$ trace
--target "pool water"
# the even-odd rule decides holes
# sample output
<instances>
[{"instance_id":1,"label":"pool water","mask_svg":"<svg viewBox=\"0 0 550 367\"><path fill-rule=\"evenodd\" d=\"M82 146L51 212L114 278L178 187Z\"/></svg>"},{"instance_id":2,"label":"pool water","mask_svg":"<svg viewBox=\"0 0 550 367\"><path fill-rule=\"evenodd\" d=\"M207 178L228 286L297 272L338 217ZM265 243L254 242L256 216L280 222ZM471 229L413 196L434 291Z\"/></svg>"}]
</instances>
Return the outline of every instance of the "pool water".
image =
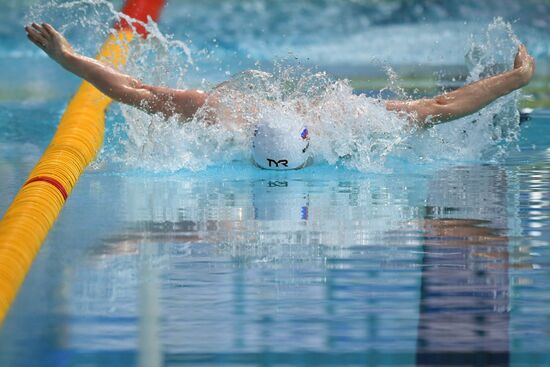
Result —
<instances>
[{"instance_id":1,"label":"pool water","mask_svg":"<svg viewBox=\"0 0 550 367\"><path fill-rule=\"evenodd\" d=\"M550 185L549 112L539 111L522 128L521 152L513 152L503 164L467 164L437 167L419 167L390 174L365 174L320 164L296 173L265 172L243 164L200 172L165 175L87 173L80 182L43 247L0 333L0 363L7 366L58 365L161 365L198 364L272 365L337 364L410 365L427 361L449 364L457 360L493 365L546 365L550 359L548 325L550 294L550 222L548 214ZM9 149L2 150L2 208L7 204L40 152L17 142Z\"/></svg>"},{"instance_id":2,"label":"pool water","mask_svg":"<svg viewBox=\"0 0 550 367\"><path fill-rule=\"evenodd\" d=\"M444 158L423 155L389 154L381 169L358 169L341 162L333 164L320 160L300 171L275 172L259 170L243 157L192 170L185 166L167 169L122 164L111 157L128 148L122 139L135 137L129 129L119 134L121 120L139 115L116 106L108 116L107 144L98 161L83 175L37 257L0 331L0 366L25 366L296 365L432 365L549 366L550 358L550 109L538 108L517 128L520 136L510 144L502 144L500 155L485 159L475 154L451 158L461 141L436 143ZM67 98L67 90L78 84L25 45L19 34L10 28L4 35L0 57L2 89L6 96L0 102L0 212L4 212L53 135ZM243 55L228 52L251 44L262 51L258 39L228 32L218 53L230 53L230 68L238 69ZM186 16L191 2L174 2L166 22L173 27L177 15ZM198 80L203 72L214 79L226 73L199 59L200 70L190 75ZM431 30L408 24L425 43L440 20L428 18ZM229 2L212 17L255 10ZM544 16L523 33L544 44L538 36ZM433 136L428 132L408 147L442 138L444 130ZM16 62L35 76L12 74ZM308 42L315 45L316 37L307 29L302 29ZM6 87L11 81L19 84L22 96ZM452 57L436 64L443 69L454 64ZM538 48L542 66L548 56L544 48ZM5 14L26 13L22 5ZM203 16L204 7L196 5L197 17ZM55 75L63 76L60 86L54 83ZM325 66L342 70L337 61ZM283 47L277 38L267 45ZM287 8L275 9L283 19ZM403 61L396 49L390 57ZM266 3L259 1L249 3L261 8ZM25 97L25 90L34 90L32 97ZM252 60L273 55L251 55Z\"/></svg>"}]
</instances>

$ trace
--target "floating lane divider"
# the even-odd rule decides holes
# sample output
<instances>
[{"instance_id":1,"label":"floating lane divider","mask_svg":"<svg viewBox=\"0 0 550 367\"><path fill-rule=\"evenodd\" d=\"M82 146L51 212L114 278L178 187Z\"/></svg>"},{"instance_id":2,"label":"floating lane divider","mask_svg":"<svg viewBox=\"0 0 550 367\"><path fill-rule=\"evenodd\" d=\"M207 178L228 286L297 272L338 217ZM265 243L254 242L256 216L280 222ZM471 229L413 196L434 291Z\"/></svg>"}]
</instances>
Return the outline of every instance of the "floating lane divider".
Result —
<instances>
[{"instance_id":1,"label":"floating lane divider","mask_svg":"<svg viewBox=\"0 0 550 367\"><path fill-rule=\"evenodd\" d=\"M80 176L102 146L104 134L105 112L112 100L87 82L83 82L71 101L62 117L57 130L50 144L7 210L0 224L0 325L1 325L33 261L48 233ZM128 44L134 37L133 29L143 37L148 34L141 23L130 23L122 18L115 26L116 32L107 39L97 57L117 67L125 64L128 52ZM127 0L121 12L134 19L146 23L149 17L156 21L164 5L164 0Z\"/></svg>"}]
</instances>

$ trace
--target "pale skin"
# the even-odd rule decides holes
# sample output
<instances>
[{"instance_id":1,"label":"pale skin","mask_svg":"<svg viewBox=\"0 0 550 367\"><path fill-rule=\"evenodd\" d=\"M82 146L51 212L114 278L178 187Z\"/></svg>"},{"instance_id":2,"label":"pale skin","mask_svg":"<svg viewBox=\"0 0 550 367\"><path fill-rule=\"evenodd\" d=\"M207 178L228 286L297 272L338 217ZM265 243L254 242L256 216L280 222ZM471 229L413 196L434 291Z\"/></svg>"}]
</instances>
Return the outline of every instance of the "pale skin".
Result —
<instances>
[{"instance_id":1,"label":"pale skin","mask_svg":"<svg viewBox=\"0 0 550 367\"><path fill-rule=\"evenodd\" d=\"M67 70L91 83L100 91L114 100L143 110L149 113L159 113L167 118L176 115L183 119L192 118L199 109L207 100L209 94L198 90L184 90L144 84L137 79L122 73L109 65L79 54L73 50L69 42L49 24L32 24L25 27L29 40L41 49L51 58ZM431 98L406 101L390 100L385 102L386 109L407 115L411 122L423 126L450 121L475 113L495 100L527 85L533 76L535 68L534 58L529 55L525 46L520 44L514 63L514 69L476 82L442 95Z\"/></svg>"}]
</instances>

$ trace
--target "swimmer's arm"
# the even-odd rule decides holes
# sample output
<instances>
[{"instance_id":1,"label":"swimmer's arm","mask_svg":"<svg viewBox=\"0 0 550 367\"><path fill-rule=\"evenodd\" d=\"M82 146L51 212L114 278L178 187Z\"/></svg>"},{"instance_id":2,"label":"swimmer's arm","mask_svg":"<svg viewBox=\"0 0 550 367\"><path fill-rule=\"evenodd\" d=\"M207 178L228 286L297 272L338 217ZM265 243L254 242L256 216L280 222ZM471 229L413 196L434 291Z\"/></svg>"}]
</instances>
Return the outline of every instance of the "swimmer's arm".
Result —
<instances>
[{"instance_id":1,"label":"swimmer's arm","mask_svg":"<svg viewBox=\"0 0 550 367\"><path fill-rule=\"evenodd\" d=\"M180 90L158 86L147 85L134 78L119 72L115 69L96 60L78 54L72 53L67 56L62 66L68 70L91 83L104 94L119 102L139 108L149 113L160 113L166 117L178 115L184 118L191 118L206 100L207 94L196 90Z\"/></svg>"},{"instance_id":2,"label":"swimmer's arm","mask_svg":"<svg viewBox=\"0 0 550 367\"><path fill-rule=\"evenodd\" d=\"M66 39L50 25L46 24L40 25L34 23L30 26L25 27L29 39L63 67L74 74L88 81L104 94L119 102L139 108L149 113L160 113L167 117L174 115L178 115L184 118L190 118L205 102L207 94L196 90L180 90L157 86L147 85L132 77L122 73L110 66L94 59L81 55L74 51Z\"/></svg>"},{"instance_id":3,"label":"swimmer's arm","mask_svg":"<svg viewBox=\"0 0 550 367\"><path fill-rule=\"evenodd\" d=\"M429 99L424 99L412 101L386 101L386 109L407 114L413 121L421 126L449 121L469 115L478 111L498 98L508 94L528 84L533 75L535 67L534 60L528 53L524 45L520 45L515 60L514 69L495 76L480 80L446 94Z\"/></svg>"}]
</instances>

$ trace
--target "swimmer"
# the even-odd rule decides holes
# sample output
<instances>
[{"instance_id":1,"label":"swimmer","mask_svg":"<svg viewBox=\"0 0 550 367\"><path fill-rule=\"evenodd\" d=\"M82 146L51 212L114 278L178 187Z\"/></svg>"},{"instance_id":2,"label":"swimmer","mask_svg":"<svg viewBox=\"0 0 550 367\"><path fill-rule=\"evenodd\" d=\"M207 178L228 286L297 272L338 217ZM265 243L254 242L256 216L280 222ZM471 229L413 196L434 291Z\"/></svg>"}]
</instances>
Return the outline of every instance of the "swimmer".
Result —
<instances>
[{"instance_id":1,"label":"swimmer","mask_svg":"<svg viewBox=\"0 0 550 367\"><path fill-rule=\"evenodd\" d=\"M25 27L29 40L65 69L94 85L100 91L114 100L140 109L152 114L161 114L166 118L176 116L183 120L191 119L207 101L209 94L199 90L182 90L144 84L138 80L115 69L107 64L79 54L73 50L69 42L49 24L32 24ZM389 100L384 103L387 110L406 115L411 122L423 127L454 120L475 113L497 99L527 85L533 77L535 66L533 57L529 55L525 46L520 44L516 55L513 69L491 77L486 78L436 97L405 101L397 100ZM304 155L293 160L292 168L300 168L305 164L308 139L306 126L295 133L303 138L287 153L296 155L303 150ZM254 144L254 156L260 155L264 158L264 151L256 151L261 144L265 147L266 142L275 146L274 138L268 136L265 131L256 132ZM263 168L277 168L288 169L290 163L279 157L270 157L271 162L256 162Z\"/></svg>"}]
</instances>

